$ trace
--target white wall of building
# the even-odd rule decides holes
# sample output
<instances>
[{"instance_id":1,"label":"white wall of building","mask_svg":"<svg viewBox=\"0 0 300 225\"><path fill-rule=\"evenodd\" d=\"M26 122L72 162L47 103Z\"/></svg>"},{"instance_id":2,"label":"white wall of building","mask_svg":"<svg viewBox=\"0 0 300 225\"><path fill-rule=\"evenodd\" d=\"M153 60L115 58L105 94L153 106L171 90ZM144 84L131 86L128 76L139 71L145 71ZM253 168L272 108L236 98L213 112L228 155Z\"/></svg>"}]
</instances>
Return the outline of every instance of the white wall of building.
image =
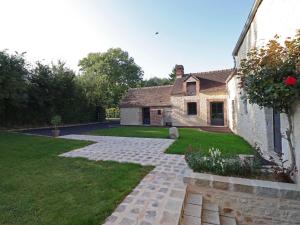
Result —
<instances>
[{"instance_id":1,"label":"white wall of building","mask_svg":"<svg viewBox=\"0 0 300 225\"><path fill-rule=\"evenodd\" d=\"M280 38L282 44L287 37L294 37L298 29L300 29L300 15L299 11L300 7L300 0L263 0L259 8L248 32L239 50L236 60L237 69L238 67L239 69L241 60L245 58L248 51L254 47L259 47L265 44L277 34ZM240 98L243 93L238 87L238 81L237 77L233 77L227 84L229 91L228 103L229 125L232 130L243 137L253 145L258 143L258 145L264 153L273 153L273 113L272 109L261 109L256 105L251 105L245 102ZM296 149L298 168L300 167L300 103L295 104L294 127L294 141ZM283 134L287 127L286 115L281 115L281 130ZM288 145L285 139L283 139L283 152L288 160L289 158L289 150ZM236 100L235 108L236 112L235 116L232 115L232 100Z\"/></svg>"},{"instance_id":2,"label":"white wall of building","mask_svg":"<svg viewBox=\"0 0 300 225\"><path fill-rule=\"evenodd\" d=\"M137 108L120 108L120 121L121 125L140 125L142 124L140 119L141 113L141 108L135 107Z\"/></svg>"}]
</instances>

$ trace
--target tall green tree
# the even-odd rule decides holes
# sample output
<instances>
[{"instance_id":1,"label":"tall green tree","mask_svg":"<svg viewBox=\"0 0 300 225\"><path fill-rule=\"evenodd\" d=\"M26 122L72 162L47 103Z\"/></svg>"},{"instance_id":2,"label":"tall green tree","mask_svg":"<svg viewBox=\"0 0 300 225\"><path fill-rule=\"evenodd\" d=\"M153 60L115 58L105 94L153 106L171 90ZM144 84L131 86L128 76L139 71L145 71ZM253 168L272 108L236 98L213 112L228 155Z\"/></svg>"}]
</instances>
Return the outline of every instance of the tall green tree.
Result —
<instances>
[{"instance_id":1,"label":"tall green tree","mask_svg":"<svg viewBox=\"0 0 300 225\"><path fill-rule=\"evenodd\" d=\"M79 64L81 73L82 73L81 77L83 85L85 85L85 90L89 100L92 104L97 105L102 105L106 107L119 105L118 104L122 96L127 90L128 88L135 87L141 85L143 74L142 68L135 63L133 58L129 56L127 52L119 48L110 48L107 52L101 53L91 53L86 57L80 60Z\"/></svg>"},{"instance_id":2,"label":"tall green tree","mask_svg":"<svg viewBox=\"0 0 300 225\"><path fill-rule=\"evenodd\" d=\"M21 110L26 106L27 98L27 84L28 72L27 65L24 58L25 53L18 54L20 53L9 54L5 51L0 51L0 123L5 125L9 125L9 122L17 118L21 118Z\"/></svg>"}]
</instances>

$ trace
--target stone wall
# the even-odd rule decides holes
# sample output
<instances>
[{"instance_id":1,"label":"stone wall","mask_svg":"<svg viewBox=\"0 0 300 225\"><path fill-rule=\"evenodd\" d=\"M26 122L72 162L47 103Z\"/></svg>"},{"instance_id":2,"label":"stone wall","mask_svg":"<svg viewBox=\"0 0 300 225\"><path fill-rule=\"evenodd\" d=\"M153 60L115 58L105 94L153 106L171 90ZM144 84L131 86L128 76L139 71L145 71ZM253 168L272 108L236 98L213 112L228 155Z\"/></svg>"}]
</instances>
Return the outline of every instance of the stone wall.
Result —
<instances>
[{"instance_id":1,"label":"stone wall","mask_svg":"<svg viewBox=\"0 0 300 225\"><path fill-rule=\"evenodd\" d=\"M300 202L291 200L275 198L258 197L252 194L248 194L239 192L235 192L220 190L217 189L200 187L196 185L190 185L188 189L189 192L197 193L201 193L206 201L208 200L217 204L220 206L221 215L225 215L235 216L239 225L255 225L259 224L270 225L293 225L300 224Z\"/></svg>"},{"instance_id":2,"label":"stone wall","mask_svg":"<svg viewBox=\"0 0 300 225\"><path fill-rule=\"evenodd\" d=\"M214 100L219 101L224 101L224 105L225 109L226 109L227 94L225 91L213 92L201 92L195 96L171 96L172 112L172 122L173 126L209 126L209 113L210 111L208 101ZM197 102L197 115L187 115L187 102ZM227 122L227 118L225 118L225 125ZM227 114L227 109L224 113Z\"/></svg>"},{"instance_id":3,"label":"stone wall","mask_svg":"<svg viewBox=\"0 0 300 225\"><path fill-rule=\"evenodd\" d=\"M293 184L289 184L274 182L228 177L224 177L198 173L191 173L184 177L185 181L188 185L188 192L203 194L204 199L219 205L221 214L225 216L235 217L239 225L254 225L258 224L273 225L293 225L300 224L300 188Z\"/></svg>"}]
</instances>

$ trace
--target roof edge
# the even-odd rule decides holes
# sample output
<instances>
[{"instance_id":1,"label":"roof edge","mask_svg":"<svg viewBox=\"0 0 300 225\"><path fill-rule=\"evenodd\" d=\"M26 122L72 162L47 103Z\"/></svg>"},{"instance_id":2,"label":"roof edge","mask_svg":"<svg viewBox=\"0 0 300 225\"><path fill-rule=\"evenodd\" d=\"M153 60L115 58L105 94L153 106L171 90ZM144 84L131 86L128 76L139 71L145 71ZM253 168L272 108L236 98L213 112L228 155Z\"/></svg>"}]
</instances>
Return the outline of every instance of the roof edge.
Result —
<instances>
[{"instance_id":1,"label":"roof edge","mask_svg":"<svg viewBox=\"0 0 300 225\"><path fill-rule=\"evenodd\" d=\"M237 76L237 71L238 70L234 69L231 75L227 78L225 82L227 84L236 74Z\"/></svg>"},{"instance_id":2,"label":"roof edge","mask_svg":"<svg viewBox=\"0 0 300 225\"><path fill-rule=\"evenodd\" d=\"M254 3L250 13L249 14L246 22L243 29L242 33L241 33L234 49L232 53L233 56L236 56L238 52L238 51L242 44L244 39L247 34L252 22L254 19L259 7L263 1L264 0L256 0Z\"/></svg>"},{"instance_id":3,"label":"roof edge","mask_svg":"<svg viewBox=\"0 0 300 225\"><path fill-rule=\"evenodd\" d=\"M129 88L128 90L145 89L157 88L166 87L170 87L174 85L158 85L160 86L155 86L143 87Z\"/></svg>"},{"instance_id":4,"label":"roof edge","mask_svg":"<svg viewBox=\"0 0 300 225\"><path fill-rule=\"evenodd\" d=\"M190 75L205 74L209 73L222 72L227 71L234 70L234 68L230 68L226 69L214 70L207 71L197 72L190 73L185 75Z\"/></svg>"}]
</instances>

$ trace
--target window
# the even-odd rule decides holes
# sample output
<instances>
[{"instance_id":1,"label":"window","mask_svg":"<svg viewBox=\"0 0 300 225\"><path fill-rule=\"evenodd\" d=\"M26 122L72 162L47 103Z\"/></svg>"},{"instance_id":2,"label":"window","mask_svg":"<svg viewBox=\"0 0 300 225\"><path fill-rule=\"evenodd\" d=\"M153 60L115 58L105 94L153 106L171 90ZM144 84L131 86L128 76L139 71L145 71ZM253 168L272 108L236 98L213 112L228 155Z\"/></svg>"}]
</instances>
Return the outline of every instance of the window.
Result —
<instances>
[{"instance_id":1,"label":"window","mask_svg":"<svg viewBox=\"0 0 300 225\"><path fill-rule=\"evenodd\" d=\"M187 95L190 96L195 96L196 94L196 82L187 82L186 85Z\"/></svg>"},{"instance_id":2,"label":"window","mask_svg":"<svg viewBox=\"0 0 300 225\"><path fill-rule=\"evenodd\" d=\"M190 102L188 103L187 104L187 111L188 115L197 115L197 103L195 102Z\"/></svg>"},{"instance_id":3,"label":"window","mask_svg":"<svg viewBox=\"0 0 300 225\"><path fill-rule=\"evenodd\" d=\"M160 115L161 115L161 110L157 110L157 114Z\"/></svg>"}]
</instances>

